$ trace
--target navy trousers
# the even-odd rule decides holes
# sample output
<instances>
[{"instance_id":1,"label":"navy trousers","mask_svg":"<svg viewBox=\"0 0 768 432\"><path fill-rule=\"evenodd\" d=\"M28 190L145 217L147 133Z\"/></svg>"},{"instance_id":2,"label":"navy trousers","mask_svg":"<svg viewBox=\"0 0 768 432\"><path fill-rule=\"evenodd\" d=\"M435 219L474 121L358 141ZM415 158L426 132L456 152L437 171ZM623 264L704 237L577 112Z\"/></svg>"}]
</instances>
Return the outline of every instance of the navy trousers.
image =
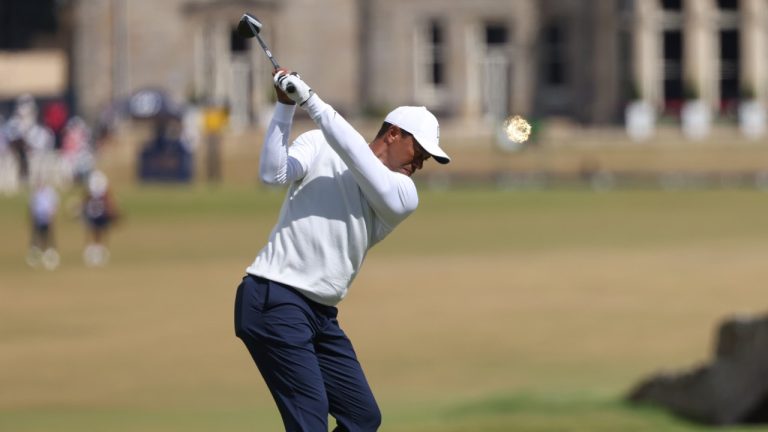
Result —
<instances>
[{"instance_id":1,"label":"navy trousers","mask_svg":"<svg viewBox=\"0 0 768 432\"><path fill-rule=\"evenodd\" d=\"M308 299L289 286L248 274L238 287L235 304L235 333L245 344L276 402L287 432L328 432L328 414L336 418L337 426L333 431L376 431L381 423L381 414L350 341L338 324L336 308L319 304Z\"/></svg>"}]
</instances>

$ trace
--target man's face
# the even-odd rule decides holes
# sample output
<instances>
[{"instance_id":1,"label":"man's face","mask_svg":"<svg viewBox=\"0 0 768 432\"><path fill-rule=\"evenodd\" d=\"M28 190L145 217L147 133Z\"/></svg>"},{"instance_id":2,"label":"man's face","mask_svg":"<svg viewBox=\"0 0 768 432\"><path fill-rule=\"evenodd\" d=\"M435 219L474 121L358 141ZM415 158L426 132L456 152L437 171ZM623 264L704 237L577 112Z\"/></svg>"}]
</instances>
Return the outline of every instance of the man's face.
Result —
<instances>
[{"instance_id":1,"label":"man's face","mask_svg":"<svg viewBox=\"0 0 768 432\"><path fill-rule=\"evenodd\" d=\"M423 164L431 156L419 144L412 135L403 131L396 126L392 126L387 133L389 141L387 153L383 161L390 170L404 174L410 177L418 170L422 168Z\"/></svg>"}]
</instances>

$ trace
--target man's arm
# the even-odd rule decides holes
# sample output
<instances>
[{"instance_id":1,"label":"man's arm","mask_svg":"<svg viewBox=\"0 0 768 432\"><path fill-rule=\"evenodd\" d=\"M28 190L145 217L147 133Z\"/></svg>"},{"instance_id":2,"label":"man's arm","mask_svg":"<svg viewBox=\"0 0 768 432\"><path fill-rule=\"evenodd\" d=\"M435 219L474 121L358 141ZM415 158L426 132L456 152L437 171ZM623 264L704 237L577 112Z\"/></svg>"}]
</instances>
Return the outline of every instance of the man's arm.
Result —
<instances>
[{"instance_id":1,"label":"man's arm","mask_svg":"<svg viewBox=\"0 0 768 432\"><path fill-rule=\"evenodd\" d=\"M321 100L318 95L313 95L304 106L310 116L320 128L329 144L348 166L364 194L374 208L384 220L392 227L404 219L415 210L418 204L418 195L413 181L405 175L393 172L382 163L371 150L367 142L348 122L329 105Z\"/></svg>"},{"instance_id":2,"label":"man's arm","mask_svg":"<svg viewBox=\"0 0 768 432\"><path fill-rule=\"evenodd\" d=\"M277 103L270 123L266 132L261 154L259 168L259 174L261 181L267 184L286 184L302 178L306 173L309 161L302 162L302 158L289 152L288 142L295 109L295 105L289 105L282 103Z\"/></svg>"},{"instance_id":3,"label":"man's arm","mask_svg":"<svg viewBox=\"0 0 768 432\"><path fill-rule=\"evenodd\" d=\"M285 87L289 82L295 86L296 91L287 95L306 110L320 128L329 144L347 165L365 196L382 219L392 228L415 210L418 204L418 195L413 181L405 175L391 171L376 157L363 137L340 115L329 105L321 100L297 75L278 72L275 76L275 81L279 87Z\"/></svg>"}]
</instances>

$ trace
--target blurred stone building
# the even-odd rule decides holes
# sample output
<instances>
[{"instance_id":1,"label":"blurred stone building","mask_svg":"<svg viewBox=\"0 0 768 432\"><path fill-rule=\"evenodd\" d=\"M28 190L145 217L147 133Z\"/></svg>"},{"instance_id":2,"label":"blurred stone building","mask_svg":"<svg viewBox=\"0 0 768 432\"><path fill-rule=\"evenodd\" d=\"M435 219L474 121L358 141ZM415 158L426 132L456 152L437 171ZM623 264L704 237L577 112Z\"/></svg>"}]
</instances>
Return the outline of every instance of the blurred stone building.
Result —
<instances>
[{"instance_id":1,"label":"blurred stone building","mask_svg":"<svg viewBox=\"0 0 768 432\"><path fill-rule=\"evenodd\" d=\"M587 124L620 123L626 102L640 97L652 103L660 112L675 116L684 98L704 99L716 112L727 114L741 98L767 99L768 84L768 0L162 0L74 0L69 2L72 27L71 81L80 111L91 117L106 103L147 87L166 89L179 102L196 101L229 105L234 124L244 126L263 120L271 103L270 64L255 41L238 39L233 32L243 11L251 12L264 23L263 35L281 65L300 71L319 94L342 112L355 115L365 113L380 114L399 104L422 104L469 127L514 113L537 117L560 116Z\"/></svg>"}]
</instances>

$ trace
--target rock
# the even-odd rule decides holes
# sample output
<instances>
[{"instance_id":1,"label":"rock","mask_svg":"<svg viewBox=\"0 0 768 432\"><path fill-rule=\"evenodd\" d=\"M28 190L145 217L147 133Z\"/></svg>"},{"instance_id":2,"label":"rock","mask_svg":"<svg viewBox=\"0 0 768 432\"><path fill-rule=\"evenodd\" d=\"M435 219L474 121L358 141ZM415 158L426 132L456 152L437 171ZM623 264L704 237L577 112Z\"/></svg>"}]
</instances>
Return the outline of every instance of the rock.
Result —
<instances>
[{"instance_id":1,"label":"rock","mask_svg":"<svg viewBox=\"0 0 768 432\"><path fill-rule=\"evenodd\" d=\"M628 401L661 406L676 414L694 421L715 425L728 425L748 423L768 423L768 316L760 317L737 317L726 320L719 328L714 360L709 364L700 366L687 371L656 374L638 384L628 395Z\"/></svg>"}]
</instances>

